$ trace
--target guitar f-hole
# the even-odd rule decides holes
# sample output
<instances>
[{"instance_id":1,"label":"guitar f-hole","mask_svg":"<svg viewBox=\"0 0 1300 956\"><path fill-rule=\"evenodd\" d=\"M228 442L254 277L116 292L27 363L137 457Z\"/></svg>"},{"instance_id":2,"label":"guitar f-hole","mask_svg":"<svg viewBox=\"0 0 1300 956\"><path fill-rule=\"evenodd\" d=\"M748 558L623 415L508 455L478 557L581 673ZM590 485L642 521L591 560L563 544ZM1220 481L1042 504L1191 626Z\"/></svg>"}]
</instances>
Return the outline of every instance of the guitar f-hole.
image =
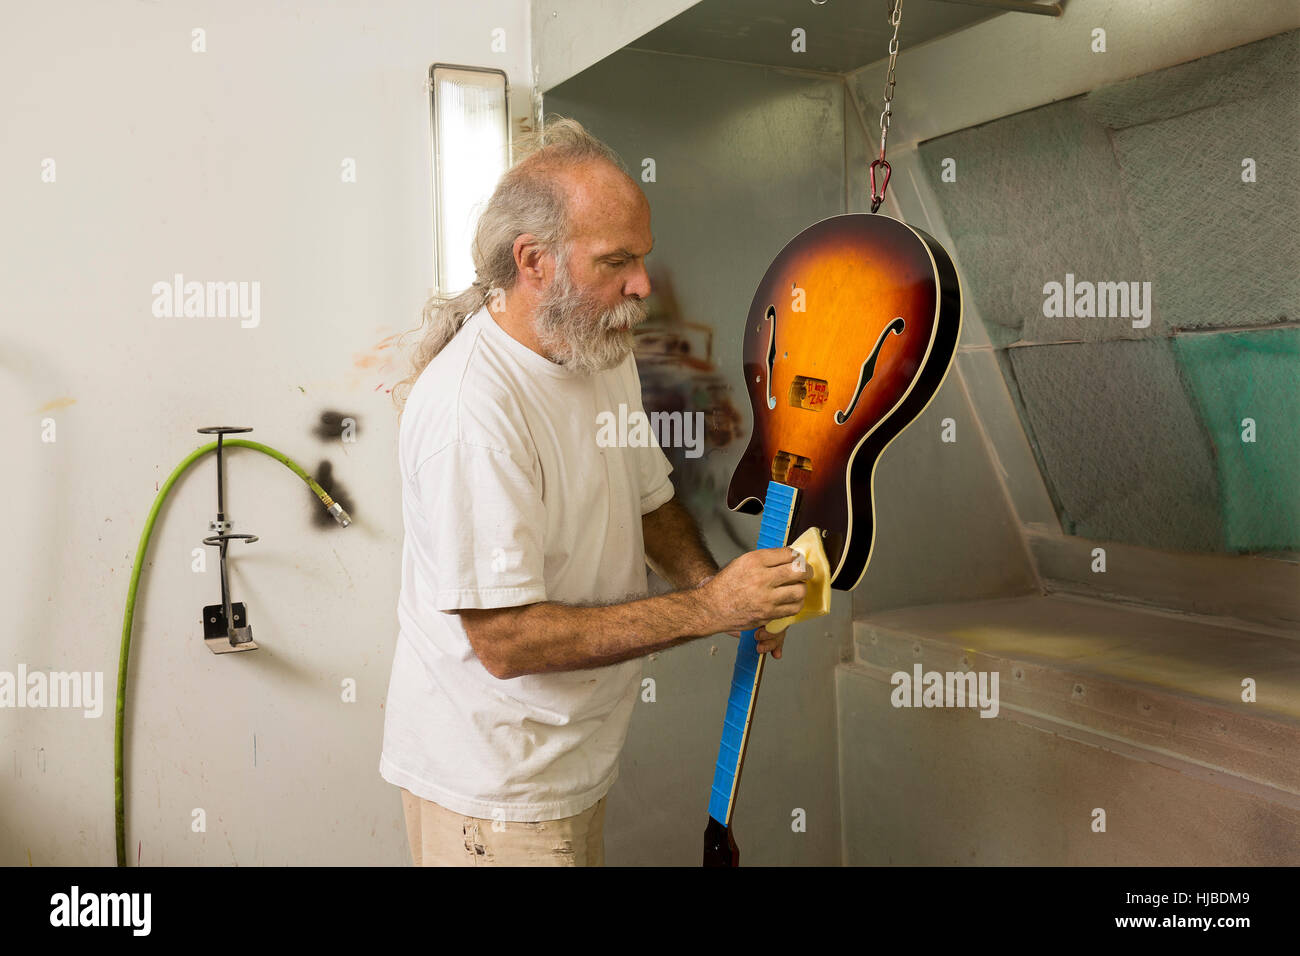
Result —
<instances>
[{"instance_id":1,"label":"guitar f-hole","mask_svg":"<svg viewBox=\"0 0 1300 956\"><path fill-rule=\"evenodd\" d=\"M859 379L852 400L846 409L837 411L835 417L835 423L843 426L851 415L867 383L871 380L879 353L887 336L890 332L901 335L905 327L903 317L895 317L882 331L873 349L861 367Z\"/></svg>"},{"instance_id":2,"label":"guitar f-hole","mask_svg":"<svg viewBox=\"0 0 1300 956\"><path fill-rule=\"evenodd\" d=\"M772 391L772 379L776 352L775 337L775 331L776 313L774 305L769 305L765 315L765 320L770 320L769 339L766 362L767 367L766 396L768 409L776 409L776 400Z\"/></svg>"}]
</instances>

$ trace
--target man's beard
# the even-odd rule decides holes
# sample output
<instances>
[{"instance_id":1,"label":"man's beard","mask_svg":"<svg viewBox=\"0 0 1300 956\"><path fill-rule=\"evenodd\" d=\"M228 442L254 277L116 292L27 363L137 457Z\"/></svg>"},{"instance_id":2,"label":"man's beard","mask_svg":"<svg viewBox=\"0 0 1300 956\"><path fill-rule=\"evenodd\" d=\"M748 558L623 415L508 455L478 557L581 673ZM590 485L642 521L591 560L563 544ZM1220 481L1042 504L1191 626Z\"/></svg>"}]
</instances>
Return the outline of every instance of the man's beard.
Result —
<instances>
[{"instance_id":1,"label":"man's beard","mask_svg":"<svg viewBox=\"0 0 1300 956\"><path fill-rule=\"evenodd\" d=\"M577 372L593 374L619 365L632 350L634 339L632 328L646 318L646 308L639 299L629 299L608 310L593 297L578 290L571 281L566 263L559 263L553 280L536 307L535 330L541 345L554 362Z\"/></svg>"}]
</instances>

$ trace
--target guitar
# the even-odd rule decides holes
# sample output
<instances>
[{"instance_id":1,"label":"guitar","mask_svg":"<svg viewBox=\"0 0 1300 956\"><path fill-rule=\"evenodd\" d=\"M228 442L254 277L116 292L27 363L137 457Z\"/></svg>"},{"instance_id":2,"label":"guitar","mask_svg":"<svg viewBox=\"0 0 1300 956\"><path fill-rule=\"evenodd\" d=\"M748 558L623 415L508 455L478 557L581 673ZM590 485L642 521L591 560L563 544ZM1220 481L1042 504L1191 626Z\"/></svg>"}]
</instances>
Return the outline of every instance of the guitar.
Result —
<instances>
[{"instance_id":1,"label":"guitar","mask_svg":"<svg viewBox=\"0 0 1300 956\"><path fill-rule=\"evenodd\" d=\"M946 376L955 354L962 321L962 293L957 271L945 249L926 232L884 215L853 214L830 217L804 229L781 250L759 285L746 318L742 363L754 421L751 439L732 475L726 501L730 510L763 515L756 548L781 548L810 528L819 528L834 590L851 591L865 574L874 546L874 470L882 451L926 408ZM710 799L704 866L739 866L739 853L731 827L765 656L756 653L755 630L749 630L739 642Z\"/></svg>"}]
</instances>

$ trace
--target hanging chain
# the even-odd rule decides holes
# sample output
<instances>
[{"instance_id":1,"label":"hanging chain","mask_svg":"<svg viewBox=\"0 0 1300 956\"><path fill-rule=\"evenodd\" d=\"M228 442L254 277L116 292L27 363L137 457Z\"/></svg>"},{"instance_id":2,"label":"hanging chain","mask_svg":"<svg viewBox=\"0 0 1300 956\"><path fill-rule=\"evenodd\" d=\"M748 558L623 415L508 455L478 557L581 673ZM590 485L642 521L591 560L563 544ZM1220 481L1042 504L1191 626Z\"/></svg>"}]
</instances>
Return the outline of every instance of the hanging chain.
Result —
<instances>
[{"instance_id":1,"label":"hanging chain","mask_svg":"<svg viewBox=\"0 0 1300 956\"><path fill-rule=\"evenodd\" d=\"M886 83L883 96L884 108L880 116L880 126L881 132L879 157L870 164L870 172L872 200L871 212L875 213L883 201L891 171L889 163L885 160L887 135L892 116L892 101L895 85L895 67L899 48L898 35L901 18L901 0L893 0L888 20L895 30L888 46L889 57ZM876 170L879 166L884 168L884 178L877 193L876 178Z\"/></svg>"}]
</instances>

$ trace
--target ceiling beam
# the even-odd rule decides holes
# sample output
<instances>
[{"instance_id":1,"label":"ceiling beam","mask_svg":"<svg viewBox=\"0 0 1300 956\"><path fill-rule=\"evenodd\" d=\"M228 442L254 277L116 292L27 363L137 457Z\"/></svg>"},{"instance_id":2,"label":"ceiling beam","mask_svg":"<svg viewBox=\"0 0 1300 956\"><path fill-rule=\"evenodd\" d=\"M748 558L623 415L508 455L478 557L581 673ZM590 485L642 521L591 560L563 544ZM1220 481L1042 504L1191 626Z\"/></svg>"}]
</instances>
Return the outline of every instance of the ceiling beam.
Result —
<instances>
[{"instance_id":1,"label":"ceiling beam","mask_svg":"<svg viewBox=\"0 0 1300 956\"><path fill-rule=\"evenodd\" d=\"M1037 14L1055 17L1062 17L1064 0L1050 0L1040 3L1033 0L938 0L938 2L955 3L980 7L1001 9L1010 12L1020 12Z\"/></svg>"}]
</instances>

